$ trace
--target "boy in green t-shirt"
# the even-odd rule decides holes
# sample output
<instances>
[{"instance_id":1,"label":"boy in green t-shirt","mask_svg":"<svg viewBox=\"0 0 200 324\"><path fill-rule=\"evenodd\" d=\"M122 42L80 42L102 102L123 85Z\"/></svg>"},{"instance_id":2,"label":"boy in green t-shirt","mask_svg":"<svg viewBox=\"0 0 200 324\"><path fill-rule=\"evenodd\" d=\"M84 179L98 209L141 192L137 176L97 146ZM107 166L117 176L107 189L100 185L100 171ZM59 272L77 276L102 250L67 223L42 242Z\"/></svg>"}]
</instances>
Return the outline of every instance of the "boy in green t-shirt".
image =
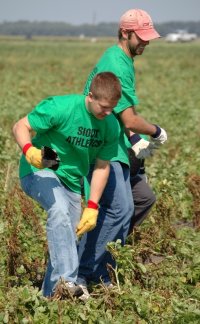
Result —
<instances>
[{"instance_id":1,"label":"boy in green t-shirt","mask_svg":"<svg viewBox=\"0 0 200 324\"><path fill-rule=\"evenodd\" d=\"M77 236L93 229L96 225L98 213L98 203L107 181L110 169L109 160L117 155L117 149L119 133L119 125L112 112L121 96L121 89L120 82L112 72L104 72L96 75L91 84L88 95L68 95L49 97L37 105L34 110L15 124L13 128L14 136L23 153L21 158L19 171L22 189L31 197L37 201L47 212L47 237L49 253L49 261L43 285L43 296L52 297L61 280L67 290L74 296L79 296L84 292L76 284L78 269ZM91 182L91 191L87 206L84 210L80 221L81 207L81 178L87 175L91 164L95 164ZM37 133L31 140L31 130Z\"/></svg>"}]
</instances>

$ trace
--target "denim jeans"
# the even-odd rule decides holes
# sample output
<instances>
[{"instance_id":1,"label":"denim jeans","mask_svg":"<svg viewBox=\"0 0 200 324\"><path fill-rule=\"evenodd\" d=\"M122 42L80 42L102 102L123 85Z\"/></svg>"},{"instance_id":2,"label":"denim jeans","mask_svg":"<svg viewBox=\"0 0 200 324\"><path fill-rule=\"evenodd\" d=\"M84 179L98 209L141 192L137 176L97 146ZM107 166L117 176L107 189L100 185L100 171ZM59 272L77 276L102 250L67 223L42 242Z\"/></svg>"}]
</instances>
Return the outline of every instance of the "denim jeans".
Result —
<instances>
[{"instance_id":1,"label":"denim jeans","mask_svg":"<svg viewBox=\"0 0 200 324\"><path fill-rule=\"evenodd\" d=\"M33 198L35 200L46 210L48 215L46 228L49 253L49 259L47 269L43 283L43 296L51 296L57 282L61 278L71 282L76 282L78 271L77 236L76 238L75 228L79 221L81 212L81 195L73 192L68 188L64 186L54 172L43 170L29 174L21 179L21 185L26 194Z\"/></svg>"},{"instance_id":2,"label":"denim jeans","mask_svg":"<svg viewBox=\"0 0 200 324\"><path fill-rule=\"evenodd\" d=\"M79 259L80 261L78 277L90 281L99 282L101 278L105 283L110 281L109 274L107 268L107 263L108 263L115 267L115 262L111 254L106 249L106 244L109 242L116 241L117 239L121 239L123 245L127 236L130 224L130 221L134 211L134 206L130 183L130 173L129 168L127 165L116 162L111 162L111 167L108 181L100 202L100 206L97 224L94 230L83 235L83 236L79 243L78 249Z\"/></svg>"}]
</instances>

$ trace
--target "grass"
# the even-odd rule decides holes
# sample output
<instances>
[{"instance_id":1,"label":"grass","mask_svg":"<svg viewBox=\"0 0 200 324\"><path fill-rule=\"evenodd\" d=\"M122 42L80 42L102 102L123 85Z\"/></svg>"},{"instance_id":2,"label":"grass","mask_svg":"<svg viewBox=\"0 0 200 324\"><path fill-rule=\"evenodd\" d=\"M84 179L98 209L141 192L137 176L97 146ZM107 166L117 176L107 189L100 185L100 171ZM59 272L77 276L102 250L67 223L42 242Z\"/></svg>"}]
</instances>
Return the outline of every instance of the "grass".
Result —
<instances>
[{"instance_id":1,"label":"grass","mask_svg":"<svg viewBox=\"0 0 200 324\"><path fill-rule=\"evenodd\" d=\"M47 252L45 229L46 216L42 209L24 195L19 186L17 167L20 153L11 135L12 124L27 113L45 96L69 93L81 93L88 73L106 48L115 43L114 39L103 39L93 43L89 40L35 38L31 41L20 38L0 38L0 102L1 108L0 141L1 156L0 165L0 251L1 255L0 266L0 322L5 323L123 323L200 323L200 266L199 251L200 229L199 216L200 206L199 202L200 192L200 133L199 128L200 112L199 108L200 96L199 88L200 74L200 42L168 44L163 41L152 42L143 55L135 59L137 78L137 91L140 101L138 112L151 122L158 123L168 131L169 141L152 159L147 161L147 171L150 182L157 196L157 202L147 220L127 239L127 245L121 247L120 242L110 243L108 248L116 259L118 266L115 272L111 270L112 278L119 284L110 292L102 285L90 287L93 298L85 305L76 300L56 301L48 301L42 297L39 289L43 278Z\"/></svg>"}]
</instances>

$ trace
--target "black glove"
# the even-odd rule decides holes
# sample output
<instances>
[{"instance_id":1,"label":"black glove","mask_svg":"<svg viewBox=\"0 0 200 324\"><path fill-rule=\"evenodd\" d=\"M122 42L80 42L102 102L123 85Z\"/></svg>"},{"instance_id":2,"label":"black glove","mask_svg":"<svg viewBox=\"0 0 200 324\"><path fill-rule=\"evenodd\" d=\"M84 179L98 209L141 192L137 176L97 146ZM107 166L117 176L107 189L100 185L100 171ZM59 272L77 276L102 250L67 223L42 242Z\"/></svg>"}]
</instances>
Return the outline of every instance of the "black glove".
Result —
<instances>
[{"instance_id":1,"label":"black glove","mask_svg":"<svg viewBox=\"0 0 200 324\"><path fill-rule=\"evenodd\" d=\"M58 169L60 160L58 156L56 151L49 147L45 146L41 148L42 156L42 163L45 168L49 168L55 171Z\"/></svg>"}]
</instances>

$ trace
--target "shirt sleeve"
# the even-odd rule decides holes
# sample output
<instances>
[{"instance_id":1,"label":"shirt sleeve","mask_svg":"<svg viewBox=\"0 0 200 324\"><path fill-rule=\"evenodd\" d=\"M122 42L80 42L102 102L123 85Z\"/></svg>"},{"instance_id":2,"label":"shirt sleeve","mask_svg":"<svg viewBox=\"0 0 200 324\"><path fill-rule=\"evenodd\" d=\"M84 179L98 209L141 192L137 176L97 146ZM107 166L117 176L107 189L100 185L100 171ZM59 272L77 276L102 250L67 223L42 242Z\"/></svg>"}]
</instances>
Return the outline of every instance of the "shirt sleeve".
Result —
<instances>
[{"instance_id":1,"label":"shirt sleeve","mask_svg":"<svg viewBox=\"0 0 200 324\"><path fill-rule=\"evenodd\" d=\"M114 112L117 114L132 106L134 106L138 104L139 102L135 89L133 80L130 76L124 77L125 76L120 76L119 79L121 84L122 90L122 94L121 98L118 103L118 105L114 108Z\"/></svg>"},{"instance_id":2,"label":"shirt sleeve","mask_svg":"<svg viewBox=\"0 0 200 324\"><path fill-rule=\"evenodd\" d=\"M44 133L48 130L58 125L60 119L59 116L60 115L58 110L56 107L53 97L50 97L40 102L28 115L28 120L32 129L36 131L38 133Z\"/></svg>"}]
</instances>

